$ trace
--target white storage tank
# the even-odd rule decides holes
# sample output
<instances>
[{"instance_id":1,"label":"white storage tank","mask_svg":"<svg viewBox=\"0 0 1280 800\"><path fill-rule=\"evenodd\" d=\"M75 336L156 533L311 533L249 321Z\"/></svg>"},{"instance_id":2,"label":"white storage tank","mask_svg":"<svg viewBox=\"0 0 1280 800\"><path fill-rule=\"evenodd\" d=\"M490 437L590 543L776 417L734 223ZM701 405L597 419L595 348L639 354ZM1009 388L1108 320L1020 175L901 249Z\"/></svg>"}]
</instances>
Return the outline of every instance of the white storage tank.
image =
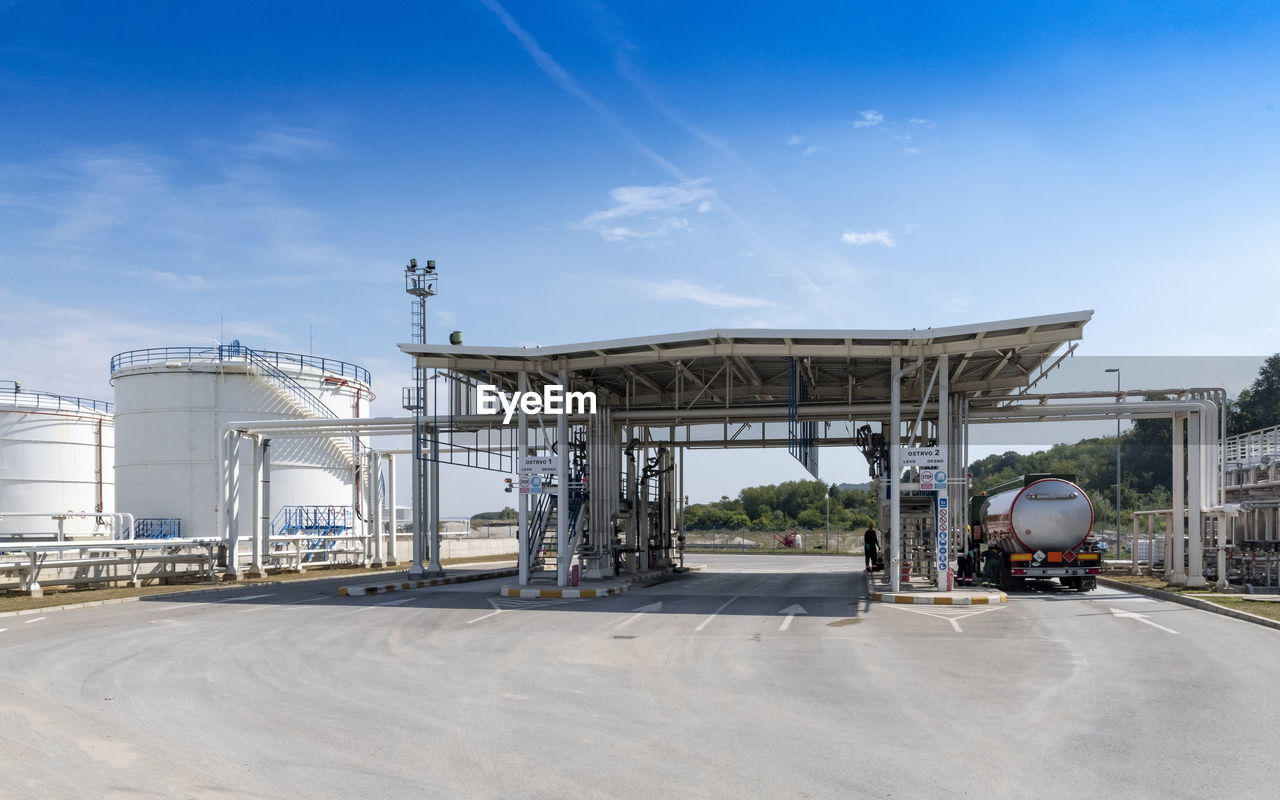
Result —
<instances>
[{"instance_id":1,"label":"white storage tank","mask_svg":"<svg viewBox=\"0 0 1280 800\"><path fill-rule=\"evenodd\" d=\"M218 460L220 435L226 423L255 420L286 420L366 416L372 396L368 371L348 362L306 355L250 349L235 343L220 346L155 348L119 353L111 361L118 443L115 452L117 506L144 520L180 520L179 534L185 538L218 537L218 506L221 501ZM282 506L322 506L343 513L352 506L355 443L351 437L272 437L270 515L276 521ZM254 530L250 514L253 447L247 440L241 444L241 497L239 538L246 543Z\"/></svg>"},{"instance_id":2,"label":"white storage tank","mask_svg":"<svg viewBox=\"0 0 1280 800\"><path fill-rule=\"evenodd\" d=\"M114 433L111 403L29 390L16 381L0 381L0 534L57 532L58 522L48 517L11 516L20 512L73 514L63 522L67 535L111 532L111 522L97 514L114 510L114 491L112 475Z\"/></svg>"}]
</instances>

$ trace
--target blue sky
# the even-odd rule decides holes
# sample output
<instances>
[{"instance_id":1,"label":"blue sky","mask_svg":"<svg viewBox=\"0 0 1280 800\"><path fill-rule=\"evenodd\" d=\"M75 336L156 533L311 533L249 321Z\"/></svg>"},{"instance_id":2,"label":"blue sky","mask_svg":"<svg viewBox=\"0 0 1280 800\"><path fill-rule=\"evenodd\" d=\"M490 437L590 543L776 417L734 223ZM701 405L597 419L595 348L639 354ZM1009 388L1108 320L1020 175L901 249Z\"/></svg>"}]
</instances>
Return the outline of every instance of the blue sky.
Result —
<instances>
[{"instance_id":1,"label":"blue sky","mask_svg":"<svg viewBox=\"0 0 1280 800\"><path fill-rule=\"evenodd\" d=\"M107 359L120 350L237 338L252 346L333 355L372 369L381 413L394 413L407 365L393 345L409 337L401 268L410 256L439 262L443 294L433 302L433 339L459 328L473 344L550 344L714 327L925 327L1094 308L1082 355L1264 355L1280 349L1271 299L1280 294L1280 12L1259 3L904 4L900 3L385 3L370 9L331 3L70 3L0 1L0 372L39 389L108 398ZM739 484L798 477L783 455L769 474L713 468L694 494L732 493ZM1229 382L1210 373L1187 383Z\"/></svg>"}]
</instances>

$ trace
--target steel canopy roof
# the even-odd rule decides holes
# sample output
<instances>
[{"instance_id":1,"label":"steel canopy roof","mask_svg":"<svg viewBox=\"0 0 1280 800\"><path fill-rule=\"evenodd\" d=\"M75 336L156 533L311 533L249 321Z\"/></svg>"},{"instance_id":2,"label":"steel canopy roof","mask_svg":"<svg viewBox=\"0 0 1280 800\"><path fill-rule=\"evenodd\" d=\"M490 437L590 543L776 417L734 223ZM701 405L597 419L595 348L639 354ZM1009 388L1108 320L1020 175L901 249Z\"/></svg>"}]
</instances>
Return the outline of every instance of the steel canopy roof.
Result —
<instances>
[{"instance_id":1,"label":"steel canopy roof","mask_svg":"<svg viewBox=\"0 0 1280 800\"><path fill-rule=\"evenodd\" d=\"M569 388L576 391L593 390L604 405L642 409L737 408L786 403L788 357L795 358L806 385L808 402L880 403L889 401L890 358L900 356L904 367L923 359L925 368L913 372L904 385L903 398L922 393L939 356L948 355L950 390L975 395L1000 395L1026 389L1073 350L1093 312L1083 311L949 327L902 330L727 329L698 331L544 347L493 347L435 344L400 344L398 348L415 359L416 367L446 370L512 391L520 371L528 372L530 389L559 381L560 370L567 370Z\"/></svg>"}]
</instances>

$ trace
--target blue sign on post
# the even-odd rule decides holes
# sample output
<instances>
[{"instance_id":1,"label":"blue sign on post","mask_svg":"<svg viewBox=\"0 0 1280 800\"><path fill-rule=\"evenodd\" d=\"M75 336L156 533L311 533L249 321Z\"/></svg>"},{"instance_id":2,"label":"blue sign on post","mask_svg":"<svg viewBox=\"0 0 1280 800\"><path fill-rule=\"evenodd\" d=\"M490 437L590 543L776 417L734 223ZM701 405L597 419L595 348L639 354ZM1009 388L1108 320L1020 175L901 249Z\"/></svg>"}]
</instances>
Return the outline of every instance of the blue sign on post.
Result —
<instances>
[{"instance_id":1,"label":"blue sign on post","mask_svg":"<svg viewBox=\"0 0 1280 800\"><path fill-rule=\"evenodd\" d=\"M542 477L538 475L532 475L529 480L529 490L531 494L541 494L542 490Z\"/></svg>"}]
</instances>

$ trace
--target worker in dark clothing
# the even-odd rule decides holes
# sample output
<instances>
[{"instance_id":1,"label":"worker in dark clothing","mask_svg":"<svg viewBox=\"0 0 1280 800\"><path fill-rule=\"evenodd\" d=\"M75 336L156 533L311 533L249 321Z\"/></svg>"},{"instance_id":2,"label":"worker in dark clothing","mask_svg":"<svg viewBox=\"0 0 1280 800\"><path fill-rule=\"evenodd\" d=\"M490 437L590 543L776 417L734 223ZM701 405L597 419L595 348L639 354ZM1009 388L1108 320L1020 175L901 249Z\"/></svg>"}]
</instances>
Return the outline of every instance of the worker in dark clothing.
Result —
<instances>
[{"instance_id":1,"label":"worker in dark clothing","mask_svg":"<svg viewBox=\"0 0 1280 800\"><path fill-rule=\"evenodd\" d=\"M878 536L875 528L869 526L864 533L864 543L865 567L868 572L874 571L877 559L877 554L879 547Z\"/></svg>"},{"instance_id":2,"label":"worker in dark clothing","mask_svg":"<svg viewBox=\"0 0 1280 800\"><path fill-rule=\"evenodd\" d=\"M957 558L958 575L956 581L958 585L965 586L973 586L973 577L974 561L970 551L964 551Z\"/></svg>"},{"instance_id":3,"label":"worker in dark clothing","mask_svg":"<svg viewBox=\"0 0 1280 800\"><path fill-rule=\"evenodd\" d=\"M992 544L983 554L983 567L982 580L983 586L998 586L1000 582L1000 573L1002 565L1002 555Z\"/></svg>"}]
</instances>

